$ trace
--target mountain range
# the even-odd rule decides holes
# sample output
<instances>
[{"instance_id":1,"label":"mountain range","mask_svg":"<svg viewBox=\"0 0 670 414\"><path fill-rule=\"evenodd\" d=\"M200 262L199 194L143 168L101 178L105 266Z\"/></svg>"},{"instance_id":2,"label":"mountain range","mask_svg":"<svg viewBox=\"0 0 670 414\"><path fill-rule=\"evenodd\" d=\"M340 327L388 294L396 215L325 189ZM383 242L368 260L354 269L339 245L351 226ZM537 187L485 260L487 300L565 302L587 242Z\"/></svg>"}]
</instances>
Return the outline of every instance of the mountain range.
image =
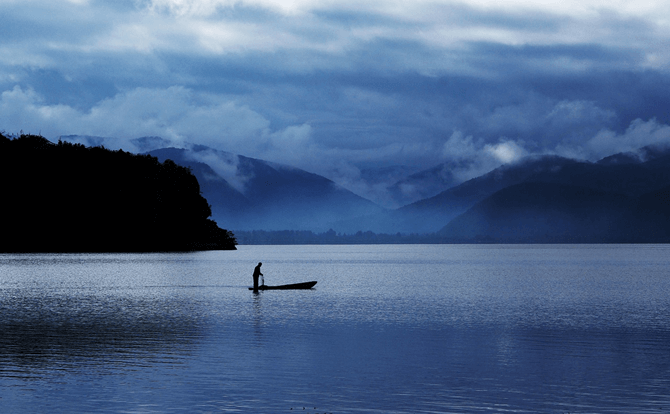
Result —
<instances>
[{"instance_id":1,"label":"mountain range","mask_svg":"<svg viewBox=\"0 0 670 414\"><path fill-rule=\"evenodd\" d=\"M669 241L667 204L670 185L670 146L648 146L633 152L615 154L593 163L551 155L527 157L515 163L504 165L480 176L459 184L451 169L459 168L445 164L401 177L387 191L398 201L427 196L396 209L383 208L321 176L292 167L194 145L187 148L162 148L146 152L162 161L170 158L179 165L189 167L200 183L202 193L211 205L213 219L228 228L243 231L309 230L318 232L333 229L337 232L351 234L358 232L432 234L444 241L553 242ZM402 167L382 172L399 178ZM161 144L160 138L152 137L152 142L143 144ZM380 173L366 172L374 180Z\"/></svg>"},{"instance_id":2,"label":"mountain range","mask_svg":"<svg viewBox=\"0 0 670 414\"><path fill-rule=\"evenodd\" d=\"M472 207L466 212L450 222L438 232L440 236L450 240L516 243L611 243L651 242L662 243L670 241L670 213L668 206L670 186L636 197L627 196L619 193L605 192L581 186L539 182L526 182L505 188Z\"/></svg>"},{"instance_id":3,"label":"mountain range","mask_svg":"<svg viewBox=\"0 0 670 414\"><path fill-rule=\"evenodd\" d=\"M346 225L355 227L367 222L368 230L385 233L392 232L407 232L426 233L433 232L458 218L481 203L488 203L491 207L478 209L480 220L494 220L485 214L495 205L507 209L513 206L502 206L499 196L491 200L487 200L502 191L505 199L514 199L516 208L522 209L520 203L531 203L549 196L551 192L538 193L539 188L525 187L504 191L509 188L524 183L542 183L547 186L552 185L553 191L568 197L562 186L574 186L600 192L606 205L605 199L611 195L620 195L632 198L637 198L670 185L670 149L666 147L645 147L635 152L616 154L594 163L555 156L542 156L528 157L516 163L504 165L485 174L445 190L436 195L404 206L381 215L359 219L354 223L350 222ZM446 229L439 233L446 236ZM458 232L458 237L464 236Z\"/></svg>"},{"instance_id":4,"label":"mountain range","mask_svg":"<svg viewBox=\"0 0 670 414\"><path fill-rule=\"evenodd\" d=\"M212 149L207 147L195 145L189 149L166 148L149 151L148 154L157 157L160 162L170 158L179 165L189 167L200 183L202 193L211 205L213 219L218 223L229 223L236 230L303 230L326 231L343 219L384 213L384 209L336 184L327 178L292 167Z\"/></svg>"}]
</instances>

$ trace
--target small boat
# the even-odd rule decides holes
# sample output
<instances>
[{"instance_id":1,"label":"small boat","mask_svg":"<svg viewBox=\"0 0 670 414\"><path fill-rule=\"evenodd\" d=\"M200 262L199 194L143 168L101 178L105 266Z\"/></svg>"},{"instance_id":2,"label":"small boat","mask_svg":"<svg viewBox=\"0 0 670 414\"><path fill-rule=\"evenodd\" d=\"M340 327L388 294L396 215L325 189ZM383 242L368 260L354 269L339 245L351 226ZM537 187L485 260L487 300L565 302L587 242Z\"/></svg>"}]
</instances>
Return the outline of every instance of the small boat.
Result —
<instances>
[{"instance_id":1,"label":"small boat","mask_svg":"<svg viewBox=\"0 0 670 414\"><path fill-rule=\"evenodd\" d=\"M273 286L262 285L258 286L258 290L284 290L307 289L311 289L316 285L317 281L311 281L307 282L292 284ZM253 287L250 287L249 290L253 290Z\"/></svg>"}]
</instances>

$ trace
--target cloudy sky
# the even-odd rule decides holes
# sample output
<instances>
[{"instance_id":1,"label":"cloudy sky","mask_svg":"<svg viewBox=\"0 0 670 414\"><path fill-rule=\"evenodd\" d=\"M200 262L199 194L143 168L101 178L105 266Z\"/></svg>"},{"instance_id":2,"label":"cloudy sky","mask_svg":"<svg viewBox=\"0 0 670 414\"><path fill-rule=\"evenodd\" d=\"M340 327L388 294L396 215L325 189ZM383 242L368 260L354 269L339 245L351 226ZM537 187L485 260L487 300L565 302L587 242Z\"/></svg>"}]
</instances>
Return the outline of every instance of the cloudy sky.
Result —
<instances>
[{"instance_id":1,"label":"cloudy sky","mask_svg":"<svg viewBox=\"0 0 670 414\"><path fill-rule=\"evenodd\" d=\"M670 139L670 3L666 0L560 0L411 0L0 0L0 129L11 135L21 130L57 140L60 135L76 134L118 138L120 143L142 136L160 136L178 145L189 142L300 167L346 183L354 183L362 168L403 165L418 169L449 161L469 166L472 174L527 154L553 153L594 160L612 153Z\"/></svg>"}]
</instances>

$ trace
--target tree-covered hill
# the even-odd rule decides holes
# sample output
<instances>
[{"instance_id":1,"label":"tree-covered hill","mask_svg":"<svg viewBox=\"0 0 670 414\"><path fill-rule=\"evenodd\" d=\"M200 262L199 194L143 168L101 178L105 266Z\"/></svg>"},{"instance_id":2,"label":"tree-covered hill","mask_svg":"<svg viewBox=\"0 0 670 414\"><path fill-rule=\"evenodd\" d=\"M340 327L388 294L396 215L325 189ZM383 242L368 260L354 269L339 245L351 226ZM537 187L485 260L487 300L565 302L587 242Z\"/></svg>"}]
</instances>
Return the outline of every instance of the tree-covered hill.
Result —
<instances>
[{"instance_id":1,"label":"tree-covered hill","mask_svg":"<svg viewBox=\"0 0 670 414\"><path fill-rule=\"evenodd\" d=\"M467 242L526 243L670 243L670 186L635 197L618 193L601 191L586 187L543 182L527 182L508 187L493 194L447 224L436 235L444 240Z\"/></svg>"},{"instance_id":2,"label":"tree-covered hill","mask_svg":"<svg viewBox=\"0 0 670 414\"><path fill-rule=\"evenodd\" d=\"M233 234L218 227L210 218L212 210L201 194L198 182L188 168L181 167L169 160L161 163L155 157L61 142L55 144L40 136L26 135L11 139L0 134L0 172L2 176L2 196L3 228L0 239L0 252L115 252L235 249L236 242Z\"/></svg>"}]
</instances>

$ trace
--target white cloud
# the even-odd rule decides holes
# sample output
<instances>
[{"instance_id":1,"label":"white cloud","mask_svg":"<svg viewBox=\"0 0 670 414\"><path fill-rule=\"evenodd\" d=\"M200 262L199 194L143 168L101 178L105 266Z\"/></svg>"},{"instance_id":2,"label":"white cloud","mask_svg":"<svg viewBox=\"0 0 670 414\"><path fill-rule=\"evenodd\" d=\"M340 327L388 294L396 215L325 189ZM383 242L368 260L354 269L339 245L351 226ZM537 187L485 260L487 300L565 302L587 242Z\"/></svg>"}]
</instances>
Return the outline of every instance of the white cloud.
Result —
<instances>
[{"instance_id":1,"label":"white cloud","mask_svg":"<svg viewBox=\"0 0 670 414\"><path fill-rule=\"evenodd\" d=\"M401 2L394 0L353 1L347 0L136 0L134 6L116 7L112 1L60 0L61 12L51 1L31 0L26 8L0 6L0 12L9 20L28 21L35 29L27 39L22 36L2 39L0 62L30 66L71 68L82 64L84 70L97 53L109 54L124 59L127 53L136 53L151 56L170 53L192 56L224 57L231 54L246 56L257 53L268 54L269 64L287 70L308 71L334 68L355 70L357 66L368 65L380 69L436 75L451 73L497 76L501 66L481 65L477 56L468 55L472 42L513 45L601 45L606 48L640 51L635 60L603 63L595 57L547 56L524 60L523 65L545 71L558 70L579 71L615 65L666 70L670 57L670 5L660 1L643 2L633 7L626 2L574 1L561 2L469 0L460 2L428 0ZM416 45L431 52L423 57L415 48L375 51L384 57L369 62L358 55L377 42L393 42ZM280 53L307 54L287 58Z\"/></svg>"},{"instance_id":2,"label":"white cloud","mask_svg":"<svg viewBox=\"0 0 670 414\"><path fill-rule=\"evenodd\" d=\"M246 174L239 169L239 156L231 153L224 153L213 150L207 150L205 151L193 151L188 153L193 160L207 164L221 177L225 179L230 185L240 192L244 194L249 180L253 178L253 173Z\"/></svg>"},{"instance_id":3,"label":"white cloud","mask_svg":"<svg viewBox=\"0 0 670 414\"><path fill-rule=\"evenodd\" d=\"M644 121L636 118L624 132L620 134L608 129L602 130L586 143L584 150L586 151L586 157L596 160L615 153L633 151L648 145L661 144L670 144L670 126L658 123L655 119Z\"/></svg>"},{"instance_id":4,"label":"white cloud","mask_svg":"<svg viewBox=\"0 0 670 414\"><path fill-rule=\"evenodd\" d=\"M41 133L47 136L58 130L62 122L69 119L77 120L79 113L71 107L64 105L48 105L44 104L42 99L35 91L31 90L24 91L20 87L16 86L11 90L4 91L0 96L0 124L2 128L14 134L20 130L31 133Z\"/></svg>"},{"instance_id":5,"label":"white cloud","mask_svg":"<svg viewBox=\"0 0 670 414\"><path fill-rule=\"evenodd\" d=\"M246 54L256 52L301 51L339 56L376 41L414 42L442 52L439 58L422 59L399 56L393 58L396 67L426 73L477 73L473 62L463 60L463 52L472 41L508 45L599 44L608 47L634 48L644 53L636 65L663 68L663 63L670 61L670 25L664 16L670 15L670 6L660 1L644 2L639 9L624 2L576 1L518 1L468 0L459 2L428 0L401 2L394 0L359 1L287 0L152 0L139 3L147 7L127 14L127 19L119 20L114 29L81 40L88 48L117 51L132 50L146 53L173 51L190 54L223 55L234 53ZM566 56L541 58L532 63L539 69L582 71L599 64L597 59L578 59ZM319 69L323 62L315 57L300 66ZM322 17L331 12L343 15L342 22ZM538 17L548 24L536 23ZM344 64L342 59L329 62ZM489 71L488 76L495 76L495 71ZM348 17L352 17L355 24L350 24Z\"/></svg>"},{"instance_id":6,"label":"white cloud","mask_svg":"<svg viewBox=\"0 0 670 414\"><path fill-rule=\"evenodd\" d=\"M538 136L543 135L564 136L576 134L582 138L589 136L594 132L606 125L610 124L616 117L616 113L612 110L600 108L597 104L591 101L579 100L562 100L557 102L547 97L534 94L529 94L521 103L507 104L496 107L488 114L483 114L479 117L483 130L489 133L500 133L510 135L525 135L532 134Z\"/></svg>"},{"instance_id":7,"label":"white cloud","mask_svg":"<svg viewBox=\"0 0 670 414\"><path fill-rule=\"evenodd\" d=\"M221 97L198 93L184 87L172 87L164 89L137 88L101 101L86 112L66 105L49 105L33 90L24 90L17 86L0 94L0 124L8 131L30 128L33 133L41 132L45 137L73 134L113 137L127 140L143 136L160 136L175 142L192 141L219 148L233 148L238 151L255 153L265 147L263 142L271 133L269 120L247 107Z\"/></svg>"},{"instance_id":8,"label":"white cloud","mask_svg":"<svg viewBox=\"0 0 670 414\"><path fill-rule=\"evenodd\" d=\"M581 100L572 101L564 100L557 103L546 116L546 123L554 127L572 127L576 125L593 124L603 124L608 122L615 118L615 112L611 110L603 109L599 107L593 102Z\"/></svg>"},{"instance_id":9,"label":"white cloud","mask_svg":"<svg viewBox=\"0 0 670 414\"><path fill-rule=\"evenodd\" d=\"M472 135L464 136L461 131L454 131L450 137L443 146L442 151L443 157L447 159L469 159L476 155L481 148L481 143L475 143Z\"/></svg>"},{"instance_id":10,"label":"white cloud","mask_svg":"<svg viewBox=\"0 0 670 414\"><path fill-rule=\"evenodd\" d=\"M502 164L507 164L516 162L529 154L519 143L512 141L504 141L493 145L489 144L484 146L484 152L490 155Z\"/></svg>"},{"instance_id":11,"label":"white cloud","mask_svg":"<svg viewBox=\"0 0 670 414\"><path fill-rule=\"evenodd\" d=\"M339 9L382 12L389 15L408 16L429 16L431 11L447 5L461 5L491 11L506 11L546 13L584 18L600 14L604 10L615 11L622 14L643 17L653 17L662 23L667 21L662 13L670 10L665 0L651 0L631 2L626 0L613 1L609 0L566 0L559 2L552 0L508 0L503 2L496 0L417 0L410 2L402 2L395 0L371 0L364 2L349 0L151 0L147 2L152 10L164 10L180 15L196 15L205 16L213 14L223 8L232 8L240 6L255 6L290 13Z\"/></svg>"},{"instance_id":12,"label":"white cloud","mask_svg":"<svg viewBox=\"0 0 670 414\"><path fill-rule=\"evenodd\" d=\"M443 146L442 150L443 158L451 164L458 167L453 167L452 173L457 180L462 182L480 175L492 170L504 164L514 163L518 161L529 154L521 141L515 141L501 137L498 142L493 144L487 143L480 139L476 140L471 136L464 136L461 131L454 131L450 137Z\"/></svg>"},{"instance_id":13,"label":"white cloud","mask_svg":"<svg viewBox=\"0 0 670 414\"><path fill-rule=\"evenodd\" d=\"M523 143L501 138L498 143L492 144L486 144L481 140L476 140L470 135L465 137L461 131L454 131L450 137L444 144L442 150L444 159L455 161L474 160L478 158L483 159L492 159L501 164L513 163L528 155L528 151L523 147Z\"/></svg>"}]
</instances>

